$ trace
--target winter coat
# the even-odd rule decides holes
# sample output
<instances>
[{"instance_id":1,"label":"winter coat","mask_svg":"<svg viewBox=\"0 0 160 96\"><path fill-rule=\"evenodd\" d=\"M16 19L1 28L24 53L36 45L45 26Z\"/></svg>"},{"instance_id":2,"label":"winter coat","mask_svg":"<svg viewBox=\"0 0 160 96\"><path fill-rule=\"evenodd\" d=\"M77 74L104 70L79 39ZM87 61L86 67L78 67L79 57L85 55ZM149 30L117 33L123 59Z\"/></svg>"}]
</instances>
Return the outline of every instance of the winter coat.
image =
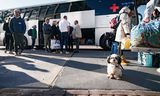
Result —
<instances>
[{"instance_id":1,"label":"winter coat","mask_svg":"<svg viewBox=\"0 0 160 96\"><path fill-rule=\"evenodd\" d=\"M160 2L160 0L151 0L147 3L146 8L144 12L144 19L147 18L151 19L151 15L154 10L155 6L159 3L157 2Z\"/></svg>"},{"instance_id":2,"label":"winter coat","mask_svg":"<svg viewBox=\"0 0 160 96\"><path fill-rule=\"evenodd\" d=\"M10 20L9 24L9 28L12 33L23 33L24 34L26 30L26 25L24 19L23 20L20 16L19 18L14 17Z\"/></svg>"},{"instance_id":3,"label":"winter coat","mask_svg":"<svg viewBox=\"0 0 160 96\"><path fill-rule=\"evenodd\" d=\"M82 38L82 34L80 26L78 24L76 25L75 26L73 30L72 35L73 39L80 38Z\"/></svg>"},{"instance_id":4,"label":"winter coat","mask_svg":"<svg viewBox=\"0 0 160 96\"><path fill-rule=\"evenodd\" d=\"M116 34L115 41L120 42L121 42L121 41L125 36L126 38L126 34L129 33L130 33L131 27L130 29L131 23L131 19L128 15L128 14L131 10L127 7L123 7L120 11L119 14L121 14L120 17L121 22L120 23L117 29Z\"/></svg>"}]
</instances>

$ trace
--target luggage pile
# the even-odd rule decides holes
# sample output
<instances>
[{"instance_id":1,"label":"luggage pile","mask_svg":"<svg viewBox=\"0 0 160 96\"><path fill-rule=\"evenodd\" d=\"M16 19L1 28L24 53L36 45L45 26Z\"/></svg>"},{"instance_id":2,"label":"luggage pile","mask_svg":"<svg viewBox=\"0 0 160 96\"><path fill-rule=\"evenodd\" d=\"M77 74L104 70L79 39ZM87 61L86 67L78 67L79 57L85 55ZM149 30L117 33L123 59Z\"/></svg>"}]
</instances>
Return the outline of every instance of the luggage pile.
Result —
<instances>
[{"instance_id":1,"label":"luggage pile","mask_svg":"<svg viewBox=\"0 0 160 96\"><path fill-rule=\"evenodd\" d=\"M156 20L154 20L150 22L145 24L140 24L136 26L133 27L131 31L131 46L134 47L149 47L160 48L160 21Z\"/></svg>"}]
</instances>

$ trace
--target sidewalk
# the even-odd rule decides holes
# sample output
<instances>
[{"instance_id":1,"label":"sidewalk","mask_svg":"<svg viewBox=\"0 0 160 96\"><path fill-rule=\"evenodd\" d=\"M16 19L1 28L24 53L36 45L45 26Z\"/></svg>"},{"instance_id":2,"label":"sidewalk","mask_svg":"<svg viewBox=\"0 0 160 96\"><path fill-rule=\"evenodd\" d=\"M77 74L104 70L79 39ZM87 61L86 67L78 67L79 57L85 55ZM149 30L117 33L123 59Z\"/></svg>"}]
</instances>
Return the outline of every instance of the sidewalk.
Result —
<instances>
[{"instance_id":1,"label":"sidewalk","mask_svg":"<svg viewBox=\"0 0 160 96\"><path fill-rule=\"evenodd\" d=\"M109 52L99 51L94 52L92 51L84 51L86 50L82 51L78 54L74 54L72 58L66 63L61 75L60 74L56 82L54 83L56 87L70 89L93 89L100 90L104 89L107 90L135 90L154 91L160 91L160 73L159 73L155 70L158 68L148 68L137 64L137 53L133 53L129 52L124 53L130 62L129 66L124 66L124 68L122 80L112 80L107 78L106 73L106 58L109 54Z\"/></svg>"},{"instance_id":2,"label":"sidewalk","mask_svg":"<svg viewBox=\"0 0 160 96\"><path fill-rule=\"evenodd\" d=\"M15 57L7 54L3 54L1 50L0 61L3 56L1 63L0 70L1 68L0 77L0 84L1 88L0 92L0 96L55 96L53 95L64 96L68 95L75 96L160 96L160 74L155 70L158 68L148 68L137 64L137 53L126 52L124 53L130 62L129 66L124 66L124 72L122 80L111 80L107 78L106 73L107 72L106 59L110 52L99 50L80 50L80 53L75 53L72 57L68 56L63 56L62 54L46 53L42 51L34 51L34 54L28 50L23 53L23 56L19 56Z\"/></svg>"}]
</instances>

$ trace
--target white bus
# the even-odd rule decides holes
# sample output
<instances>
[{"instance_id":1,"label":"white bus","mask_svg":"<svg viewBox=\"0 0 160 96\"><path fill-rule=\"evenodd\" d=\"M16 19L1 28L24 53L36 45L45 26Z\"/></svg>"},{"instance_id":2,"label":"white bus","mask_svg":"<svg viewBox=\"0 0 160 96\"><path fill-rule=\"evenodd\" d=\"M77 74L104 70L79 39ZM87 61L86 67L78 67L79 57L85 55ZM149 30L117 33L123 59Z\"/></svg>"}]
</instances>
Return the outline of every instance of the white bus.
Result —
<instances>
[{"instance_id":1,"label":"white bus","mask_svg":"<svg viewBox=\"0 0 160 96\"><path fill-rule=\"evenodd\" d=\"M110 49L112 41L114 41L114 34L111 32L113 31L109 26L109 22L114 16L118 14L119 10L124 6L132 4L137 4L145 1L147 0L59 0L59 2L54 2L54 0L53 1L53 2L49 4L45 5L37 5L29 7L23 8L18 8L20 9L22 13L22 17L26 20L27 29L25 34L25 38L24 43L25 41L25 46L27 46L31 45L31 38L32 37L28 36L27 32L33 25L37 25L38 34L38 37L36 41L36 46L39 47L43 47L44 43L43 38L42 24L43 24L45 18L47 17L51 18L51 21L55 20L59 20L65 15L67 16L70 23L72 26L74 20L78 20L80 24L82 31L82 38L80 43L83 44L94 44L100 46L105 49ZM4 10L0 11L0 45L4 45L4 32L2 29L4 18L8 16L13 15L13 10L11 9L9 10ZM136 15L133 21L134 21L135 24L139 23Z\"/></svg>"}]
</instances>

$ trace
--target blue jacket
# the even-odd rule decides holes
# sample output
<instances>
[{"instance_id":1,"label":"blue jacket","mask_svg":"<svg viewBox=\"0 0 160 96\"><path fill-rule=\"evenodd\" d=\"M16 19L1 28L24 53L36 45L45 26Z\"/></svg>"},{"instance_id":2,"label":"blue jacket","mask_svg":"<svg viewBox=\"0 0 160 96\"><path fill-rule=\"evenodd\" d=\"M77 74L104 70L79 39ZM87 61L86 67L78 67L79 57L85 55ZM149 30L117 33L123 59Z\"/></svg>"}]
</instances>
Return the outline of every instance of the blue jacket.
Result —
<instances>
[{"instance_id":1,"label":"blue jacket","mask_svg":"<svg viewBox=\"0 0 160 96\"><path fill-rule=\"evenodd\" d=\"M10 31L13 33L23 33L24 34L26 30L26 25L24 19L20 18L22 17L19 18L13 17L10 22L9 25Z\"/></svg>"}]
</instances>

